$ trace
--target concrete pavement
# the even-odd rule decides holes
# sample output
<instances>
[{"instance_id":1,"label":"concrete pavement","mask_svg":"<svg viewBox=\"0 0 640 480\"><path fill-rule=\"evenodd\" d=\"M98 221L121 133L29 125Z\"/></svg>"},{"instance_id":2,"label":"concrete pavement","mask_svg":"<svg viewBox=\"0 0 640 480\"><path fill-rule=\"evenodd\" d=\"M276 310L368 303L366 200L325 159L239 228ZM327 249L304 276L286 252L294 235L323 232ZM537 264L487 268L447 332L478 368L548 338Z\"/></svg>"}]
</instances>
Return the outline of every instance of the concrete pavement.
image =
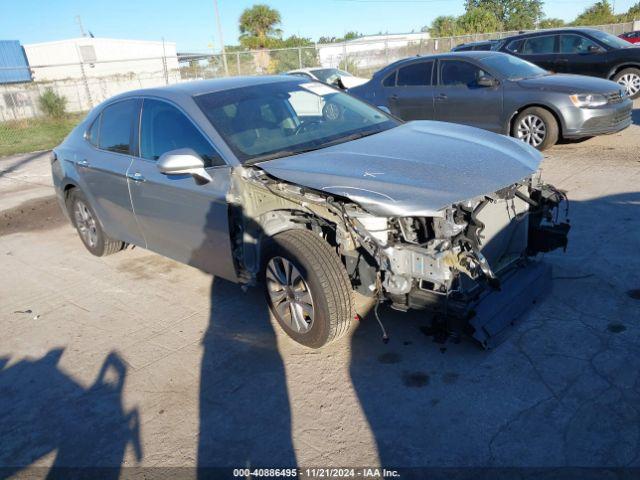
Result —
<instances>
[{"instance_id":1,"label":"concrete pavement","mask_svg":"<svg viewBox=\"0 0 640 480\"><path fill-rule=\"evenodd\" d=\"M248 466L487 466L491 467L640 466L640 214L640 128L637 124L620 134L557 146L546 155L542 177L569 192L572 228L568 252L548 254L545 258L554 265L553 293L526 316L503 346L486 352L469 342L438 344L420 330L429 320L421 313L380 312L392 339L383 345L374 319L367 317L354 327L350 336L318 352L298 347L273 326L259 291L242 292L238 287L138 248L103 258L91 257L60 213L51 206L47 156L0 159L0 433L0 464L19 474L25 466Z\"/></svg>"}]
</instances>

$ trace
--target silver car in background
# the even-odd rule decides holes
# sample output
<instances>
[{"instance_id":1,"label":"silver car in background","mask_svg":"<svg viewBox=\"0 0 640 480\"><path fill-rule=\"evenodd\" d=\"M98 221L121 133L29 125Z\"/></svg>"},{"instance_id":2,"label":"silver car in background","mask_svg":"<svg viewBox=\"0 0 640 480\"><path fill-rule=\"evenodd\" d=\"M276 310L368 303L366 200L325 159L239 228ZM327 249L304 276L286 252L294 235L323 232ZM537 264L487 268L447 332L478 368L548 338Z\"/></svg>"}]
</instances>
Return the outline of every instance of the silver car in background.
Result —
<instances>
[{"instance_id":1,"label":"silver car in background","mask_svg":"<svg viewBox=\"0 0 640 480\"><path fill-rule=\"evenodd\" d=\"M504 53L484 51L467 51L430 56L409 58L394 63L375 73L369 83L349 89L350 93L374 105L387 107L394 115L405 120L436 120L465 124L516 137L540 150L552 147L560 138L572 139L619 132L632 124L632 102L627 96L623 87L609 80L579 75L565 75L553 74L529 62Z\"/></svg>"},{"instance_id":2,"label":"silver car in background","mask_svg":"<svg viewBox=\"0 0 640 480\"><path fill-rule=\"evenodd\" d=\"M52 176L59 201L91 254L102 256L135 244L244 286L262 283L273 315L288 335L305 346L318 348L346 333L354 316L353 290L373 298L377 304L385 302L400 310L427 309L457 320L448 327L467 331L487 347L549 286L549 266L534 260L537 253L566 246L569 225L556 217L565 193L543 183L536 173L542 155L520 141L474 128L438 122L402 122L373 107L325 84L288 76L221 79L125 93L98 105L52 154ZM319 111L308 113L307 105L319 103Z\"/></svg>"}]
</instances>

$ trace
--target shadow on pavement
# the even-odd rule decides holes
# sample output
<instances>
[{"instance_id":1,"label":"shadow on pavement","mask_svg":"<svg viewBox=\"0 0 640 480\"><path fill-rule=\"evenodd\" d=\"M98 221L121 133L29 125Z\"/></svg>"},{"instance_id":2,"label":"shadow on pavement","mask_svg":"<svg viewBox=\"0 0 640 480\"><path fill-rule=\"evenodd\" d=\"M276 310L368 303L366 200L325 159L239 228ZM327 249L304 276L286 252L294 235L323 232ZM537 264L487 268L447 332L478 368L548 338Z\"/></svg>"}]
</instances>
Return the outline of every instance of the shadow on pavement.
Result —
<instances>
[{"instance_id":1,"label":"shadow on pavement","mask_svg":"<svg viewBox=\"0 0 640 480\"><path fill-rule=\"evenodd\" d=\"M138 460L143 457L139 439L139 419L137 410L125 412L122 402L122 394L127 368L117 354L111 353L106 357L97 379L89 388L84 388L59 368L58 363L64 349L53 349L37 360L25 359L7 367L8 358L0 359L0 430L2 437L0 444L0 477L4 478L19 473L44 456L51 454L55 455L52 468L48 470L47 478L68 478L77 475L106 479L115 479L119 477L126 447L131 443Z\"/></svg>"},{"instance_id":2,"label":"shadow on pavement","mask_svg":"<svg viewBox=\"0 0 640 480\"><path fill-rule=\"evenodd\" d=\"M47 150L44 152L41 151L22 155L22 158L6 168L0 169L0 178L17 170L21 167L39 158L48 154Z\"/></svg>"},{"instance_id":3,"label":"shadow on pavement","mask_svg":"<svg viewBox=\"0 0 640 480\"><path fill-rule=\"evenodd\" d=\"M210 322L203 340L203 354L200 384L200 427L197 464L201 478L209 478L206 467L228 467L241 468L255 466L291 467L297 465L291 438L291 415L283 362L277 348L275 335L270 322L268 309L260 289L254 288L244 294L237 285L215 278L211 288L211 303Z\"/></svg>"}]
</instances>

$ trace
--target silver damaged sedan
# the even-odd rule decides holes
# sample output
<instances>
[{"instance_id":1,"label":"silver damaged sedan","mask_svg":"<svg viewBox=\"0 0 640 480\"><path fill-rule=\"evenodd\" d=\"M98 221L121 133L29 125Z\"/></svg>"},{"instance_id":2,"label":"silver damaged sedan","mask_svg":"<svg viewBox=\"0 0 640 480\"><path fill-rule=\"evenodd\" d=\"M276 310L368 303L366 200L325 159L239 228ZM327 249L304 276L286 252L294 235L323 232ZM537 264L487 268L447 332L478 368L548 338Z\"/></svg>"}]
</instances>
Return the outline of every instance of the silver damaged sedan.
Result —
<instances>
[{"instance_id":1,"label":"silver damaged sedan","mask_svg":"<svg viewBox=\"0 0 640 480\"><path fill-rule=\"evenodd\" d=\"M467 333L487 347L498 343L509 327L549 285L550 266L535 259L538 253L566 247L569 223L561 220L565 193L542 182L537 174L541 154L523 142L471 127L430 121L404 122L323 83L287 76L220 79L124 93L97 106L52 154L52 172L58 199L88 250L98 256L113 254L135 244L231 281L246 285L262 284L272 313L289 337L308 347L318 348L344 335L355 316L353 291L375 299L376 307L383 302L398 310L423 309L438 313L447 332Z\"/></svg>"}]
</instances>

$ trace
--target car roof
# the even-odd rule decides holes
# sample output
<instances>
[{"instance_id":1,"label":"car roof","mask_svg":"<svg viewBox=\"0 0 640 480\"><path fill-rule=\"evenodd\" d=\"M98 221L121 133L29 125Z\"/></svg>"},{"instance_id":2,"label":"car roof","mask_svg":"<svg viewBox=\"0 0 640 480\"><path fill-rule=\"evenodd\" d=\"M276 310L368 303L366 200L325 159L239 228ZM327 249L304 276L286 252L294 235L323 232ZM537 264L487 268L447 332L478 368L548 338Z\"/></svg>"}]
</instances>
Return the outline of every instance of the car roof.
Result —
<instances>
[{"instance_id":1,"label":"car roof","mask_svg":"<svg viewBox=\"0 0 640 480\"><path fill-rule=\"evenodd\" d=\"M271 75L267 76L245 76L229 77L207 80L202 80L183 82L167 86L129 91L111 98L109 100L129 97L142 96L155 96L175 100L228 90L237 88L264 85L274 83L283 82L299 82L304 80L288 75Z\"/></svg>"},{"instance_id":2,"label":"car roof","mask_svg":"<svg viewBox=\"0 0 640 480\"><path fill-rule=\"evenodd\" d=\"M477 51L454 51L438 54L419 56L421 55L405 58L394 62L384 67L375 73L374 76L387 72L400 66L422 60L440 59L461 58L467 58L479 60L490 57L508 55L502 52L492 51L487 50L485 51L475 50Z\"/></svg>"},{"instance_id":3,"label":"car roof","mask_svg":"<svg viewBox=\"0 0 640 480\"><path fill-rule=\"evenodd\" d=\"M501 40L512 40L521 38L525 38L536 35L543 34L550 34L573 33L582 32L587 33L602 32L599 30L594 28L582 27L561 27L559 28L538 30L523 32L519 34L505 37Z\"/></svg>"}]
</instances>

